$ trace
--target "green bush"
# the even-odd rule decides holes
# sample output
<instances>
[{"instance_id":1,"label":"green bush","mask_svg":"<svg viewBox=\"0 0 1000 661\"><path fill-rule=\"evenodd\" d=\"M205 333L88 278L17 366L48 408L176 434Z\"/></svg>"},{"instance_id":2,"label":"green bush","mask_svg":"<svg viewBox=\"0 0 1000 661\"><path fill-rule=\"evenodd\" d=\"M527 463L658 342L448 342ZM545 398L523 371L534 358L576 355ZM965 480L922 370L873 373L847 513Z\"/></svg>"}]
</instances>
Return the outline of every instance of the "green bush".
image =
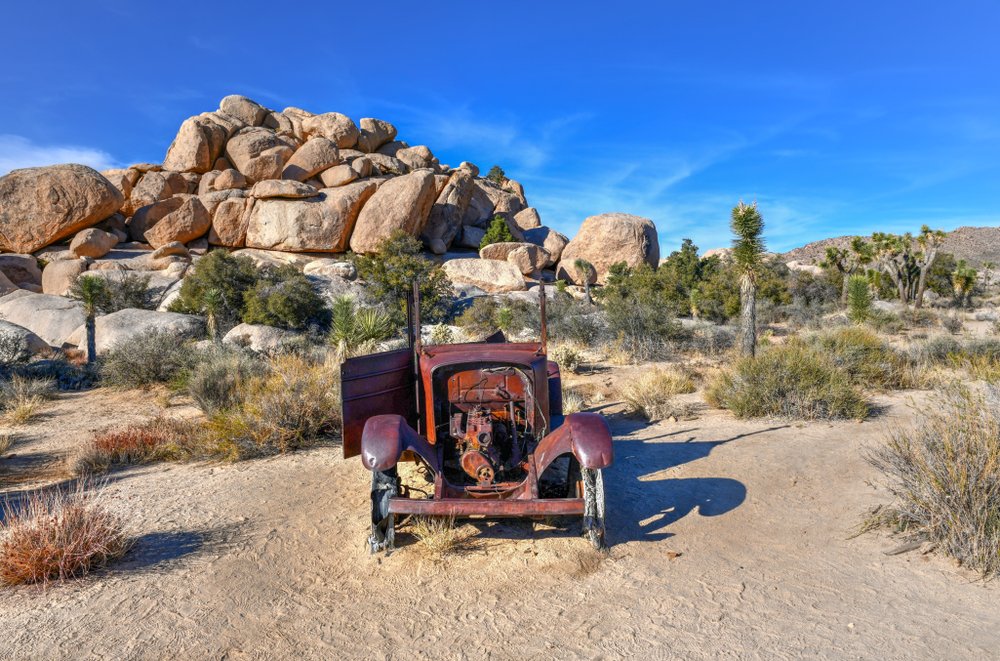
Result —
<instances>
[{"instance_id":1,"label":"green bush","mask_svg":"<svg viewBox=\"0 0 1000 661\"><path fill-rule=\"evenodd\" d=\"M921 407L915 424L902 427L890 427L888 444L871 450L868 460L886 476L893 502L874 511L863 529L885 527L918 542L930 542L938 549L986 577L1000 575L1000 419L1000 398L993 387L983 392L953 386L938 394L929 406Z\"/></svg>"},{"instance_id":2,"label":"green bush","mask_svg":"<svg viewBox=\"0 0 1000 661\"><path fill-rule=\"evenodd\" d=\"M485 178L490 181L498 185L503 185L507 180L504 170L498 165L494 165L488 172Z\"/></svg>"},{"instance_id":3,"label":"green bush","mask_svg":"<svg viewBox=\"0 0 1000 661\"><path fill-rule=\"evenodd\" d=\"M186 378L186 390L202 411L209 415L234 408L242 404L242 394L250 381L267 373L267 363L259 357L243 349L217 345L211 348L198 352L194 364Z\"/></svg>"},{"instance_id":4,"label":"green bush","mask_svg":"<svg viewBox=\"0 0 1000 661\"><path fill-rule=\"evenodd\" d=\"M213 250L198 260L191 273L184 278L178 297L171 302L169 310L175 312L213 316L220 332L225 332L241 322L245 310L244 295L257 283L259 270L250 258L243 256L235 256L224 250Z\"/></svg>"},{"instance_id":5,"label":"green bush","mask_svg":"<svg viewBox=\"0 0 1000 661\"><path fill-rule=\"evenodd\" d=\"M428 323L436 323L446 320L449 315L453 297L452 287L447 277L439 267L423 256L421 242L400 230L394 233L380 244L376 254L359 256L355 262L360 276L366 283L372 296L390 312L396 325L401 326L406 323L405 308L406 297L412 291L413 281L418 281L421 299L421 318Z\"/></svg>"},{"instance_id":6,"label":"green bush","mask_svg":"<svg viewBox=\"0 0 1000 661\"><path fill-rule=\"evenodd\" d=\"M515 239L510 230L504 215L496 214L491 222L479 246L481 249L488 245L495 243L508 242L513 242Z\"/></svg>"},{"instance_id":7,"label":"green bush","mask_svg":"<svg viewBox=\"0 0 1000 661\"><path fill-rule=\"evenodd\" d=\"M809 336L806 341L830 359L836 366L847 374L854 385L864 388L884 390L910 387L915 385L911 382L907 356L893 348L868 329L860 327L845 327Z\"/></svg>"},{"instance_id":8,"label":"green bush","mask_svg":"<svg viewBox=\"0 0 1000 661\"><path fill-rule=\"evenodd\" d=\"M118 343L99 361L99 372L101 380L107 386L125 388L141 388L156 384L170 383L190 369L196 358L189 345L189 341L168 331L155 331L150 333L138 335Z\"/></svg>"},{"instance_id":9,"label":"green bush","mask_svg":"<svg viewBox=\"0 0 1000 661\"><path fill-rule=\"evenodd\" d=\"M378 308L368 307L356 308L354 301L348 297L340 297L334 301L332 309L332 320L329 340L336 348L339 356L343 358L376 351L377 343L394 336L398 330L391 315Z\"/></svg>"},{"instance_id":10,"label":"green bush","mask_svg":"<svg viewBox=\"0 0 1000 661\"><path fill-rule=\"evenodd\" d=\"M722 371L706 391L706 399L712 405L727 409L739 418L777 417L797 419L862 419L868 415L868 405L860 392L851 382L849 375L819 350L794 340L785 344L765 348L754 357L740 358L731 369Z\"/></svg>"},{"instance_id":11,"label":"green bush","mask_svg":"<svg viewBox=\"0 0 1000 661\"><path fill-rule=\"evenodd\" d=\"M868 279L863 276L854 275L849 278L847 286L847 292L848 314L849 318L856 323L861 323L867 320L871 316L872 308L872 301Z\"/></svg>"},{"instance_id":12,"label":"green bush","mask_svg":"<svg viewBox=\"0 0 1000 661\"><path fill-rule=\"evenodd\" d=\"M612 336L621 340L624 349L640 360L652 359L662 355L668 342L679 339L684 336L683 330L675 318L678 310L676 303L676 292L670 284L659 278L652 268L644 264L634 269L625 268L623 264L615 264L610 271L606 286L598 292L598 296L605 313L608 330Z\"/></svg>"},{"instance_id":13,"label":"green bush","mask_svg":"<svg viewBox=\"0 0 1000 661\"><path fill-rule=\"evenodd\" d=\"M325 302L308 278L292 265L275 268L266 268L261 270L259 278L244 294L244 311L242 317L243 322L251 324L260 324L299 331L313 328L325 331L330 326L331 313Z\"/></svg>"},{"instance_id":14,"label":"green bush","mask_svg":"<svg viewBox=\"0 0 1000 661\"><path fill-rule=\"evenodd\" d=\"M536 335L540 332L540 317L538 307L526 301L515 299L500 299L490 296L475 298L470 306L463 311L455 320L455 324L460 327L471 337L485 338L499 330L510 336L524 333Z\"/></svg>"}]
</instances>

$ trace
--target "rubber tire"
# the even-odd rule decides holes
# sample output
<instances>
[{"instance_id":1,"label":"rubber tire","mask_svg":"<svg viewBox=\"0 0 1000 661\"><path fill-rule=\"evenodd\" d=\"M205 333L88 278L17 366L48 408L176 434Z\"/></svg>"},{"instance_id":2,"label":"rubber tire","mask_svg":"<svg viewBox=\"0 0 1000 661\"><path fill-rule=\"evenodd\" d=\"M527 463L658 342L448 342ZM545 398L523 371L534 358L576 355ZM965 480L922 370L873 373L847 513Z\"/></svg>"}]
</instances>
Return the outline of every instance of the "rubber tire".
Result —
<instances>
[{"instance_id":1,"label":"rubber tire","mask_svg":"<svg viewBox=\"0 0 1000 661\"><path fill-rule=\"evenodd\" d=\"M380 551L385 551L388 555L394 548L394 537L395 515L388 511L390 498L399 494L399 481L397 472L395 467L387 471L372 471L371 501L371 517L372 527L368 542L370 554L374 554Z\"/></svg>"},{"instance_id":2,"label":"rubber tire","mask_svg":"<svg viewBox=\"0 0 1000 661\"><path fill-rule=\"evenodd\" d=\"M607 547L606 540L605 511L605 496L601 469L592 469L582 468L581 473L583 488L584 507L583 524L583 535L587 537L595 549L604 551Z\"/></svg>"}]
</instances>

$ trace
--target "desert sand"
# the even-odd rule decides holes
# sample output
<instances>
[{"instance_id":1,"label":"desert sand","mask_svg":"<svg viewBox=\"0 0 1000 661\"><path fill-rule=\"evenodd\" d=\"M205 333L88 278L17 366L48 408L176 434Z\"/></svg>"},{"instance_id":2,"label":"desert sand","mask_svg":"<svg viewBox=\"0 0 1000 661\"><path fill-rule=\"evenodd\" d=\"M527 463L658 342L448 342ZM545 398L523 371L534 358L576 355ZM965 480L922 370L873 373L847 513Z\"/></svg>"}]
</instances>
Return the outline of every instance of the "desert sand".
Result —
<instances>
[{"instance_id":1,"label":"desert sand","mask_svg":"<svg viewBox=\"0 0 1000 661\"><path fill-rule=\"evenodd\" d=\"M336 446L240 464L159 464L113 472L105 490L133 523L138 542L125 560L76 582L0 591L0 659L315 659L348 658L402 659L699 658L770 659L990 659L1000 651L1000 591L947 559L918 551L888 556L901 542L884 535L852 536L868 508L889 498L863 457L864 447L881 442L886 427L910 419L914 392L877 398L883 413L865 423L738 422L725 412L704 409L695 420L649 424L617 414L615 404L604 405L616 437L616 462L606 473L611 551L606 558L595 555L573 526L512 521L463 523L469 537L460 551L436 559L402 527L393 555L371 557L366 550L369 475L357 459L343 460ZM18 471L38 483L55 481L62 451L67 453L113 415L149 416L159 407L151 394L145 406L111 391L64 395L18 444ZM32 486L1 473L8 497ZM37 470L25 470L26 456Z\"/></svg>"}]
</instances>

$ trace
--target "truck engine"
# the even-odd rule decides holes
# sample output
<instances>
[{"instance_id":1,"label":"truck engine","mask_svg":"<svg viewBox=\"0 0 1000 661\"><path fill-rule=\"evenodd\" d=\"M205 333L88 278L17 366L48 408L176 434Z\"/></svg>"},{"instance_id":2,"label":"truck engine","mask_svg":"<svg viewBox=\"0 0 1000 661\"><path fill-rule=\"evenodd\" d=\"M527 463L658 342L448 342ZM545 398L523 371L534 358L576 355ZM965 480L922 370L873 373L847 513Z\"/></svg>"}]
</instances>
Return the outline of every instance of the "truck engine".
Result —
<instances>
[{"instance_id":1,"label":"truck engine","mask_svg":"<svg viewBox=\"0 0 1000 661\"><path fill-rule=\"evenodd\" d=\"M448 410L440 410L438 419L447 421L438 432L438 443L445 442L444 455L446 477L456 483L489 491L506 482L523 480L526 474L526 459L537 443L532 421L535 401L530 374L512 366L497 366L455 370L443 376L438 382L448 395L436 400Z\"/></svg>"}]
</instances>

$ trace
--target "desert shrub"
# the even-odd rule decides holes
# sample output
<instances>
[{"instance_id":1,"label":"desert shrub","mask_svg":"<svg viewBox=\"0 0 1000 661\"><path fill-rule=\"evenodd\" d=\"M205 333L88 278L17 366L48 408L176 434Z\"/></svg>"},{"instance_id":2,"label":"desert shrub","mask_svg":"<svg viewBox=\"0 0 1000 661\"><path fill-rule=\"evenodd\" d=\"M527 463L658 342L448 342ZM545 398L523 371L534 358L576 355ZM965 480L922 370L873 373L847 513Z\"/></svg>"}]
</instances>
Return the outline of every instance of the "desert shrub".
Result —
<instances>
[{"instance_id":1,"label":"desert shrub","mask_svg":"<svg viewBox=\"0 0 1000 661\"><path fill-rule=\"evenodd\" d=\"M97 378L97 370L93 364L77 364L72 362L63 354L57 354L52 357L17 366L17 373L32 379L48 379L54 381L60 390L77 390L92 386Z\"/></svg>"},{"instance_id":2,"label":"desert shrub","mask_svg":"<svg viewBox=\"0 0 1000 661\"><path fill-rule=\"evenodd\" d=\"M350 297L340 297L334 301L332 308L332 319L329 340L342 358L375 352L378 343L395 335L398 330L392 315L378 308L368 307L358 308Z\"/></svg>"},{"instance_id":3,"label":"desert shrub","mask_svg":"<svg viewBox=\"0 0 1000 661\"><path fill-rule=\"evenodd\" d=\"M568 345L559 345L549 352L549 358L557 363L561 368L573 373L578 373L582 367L582 356L578 350Z\"/></svg>"},{"instance_id":4,"label":"desert shrub","mask_svg":"<svg viewBox=\"0 0 1000 661\"><path fill-rule=\"evenodd\" d=\"M27 361L30 355L26 340L20 335L10 332L0 332L0 370L8 370Z\"/></svg>"},{"instance_id":5,"label":"desert shrub","mask_svg":"<svg viewBox=\"0 0 1000 661\"><path fill-rule=\"evenodd\" d=\"M956 337L939 335L932 337L923 343L915 345L910 349L910 359L912 363L925 367L932 366L943 366L966 371L971 378L992 382L1000 381L1000 340L993 338L983 338L961 341Z\"/></svg>"},{"instance_id":6,"label":"desert shrub","mask_svg":"<svg viewBox=\"0 0 1000 661\"><path fill-rule=\"evenodd\" d=\"M243 349L217 346L210 349L198 352L197 359L185 379L185 389L201 410L207 414L228 410L239 405L247 384L253 379L267 372L267 364L258 357Z\"/></svg>"},{"instance_id":7,"label":"desert shrub","mask_svg":"<svg viewBox=\"0 0 1000 661\"><path fill-rule=\"evenodd\" d=\"M549 338L561 342L570 342L585 346L592 346L600 342L607 334L607 320L603 309L574 299L570 294L558 293L547 301L546 313ZM525 323L534 331L540 330L540 313L537 307L531 306L524 313Z\"/></svg>"},{"instance_id":8,"label":"desert shrub","mask_svg":"<svg viewBox=\"0 0 1000 661\"><path fill-rule=\"evenodd\" d=\"M649 266L644 264L634 269L625 268L621 263L612 267L606 285L598 294L606 316L608 331L612 337L617 338L630 353L638 359L647 360L663 356L668 342L684 337L683 329L675 318L676 310L672 288L656 277L655 273Z\"/></svg>"},{"instance_id":9,"label":"desert shrub","mask_svg":"<svg viewBox=\"0 0 1000 661\"><path fill-rule=\"evenodd\" d=\"M952 334L960 334L964 327L964 324L961 318L957 315L943 315L940 320L943 328Z\"/></svg>"},{"instance_id":10,"label":"desert shrub","mask_svg":"<svg viewBox=\"0 0 1000 661\"><path fill-rule=\"evenodd\" d=\"M75 473L85 475L103 472L114 466L134 465L166 460L184 459L205 455L201 450L202 427L197 423L190 421L159 417L136 424L116 425L97 432L81 449L73 461Z\"/></svg>"},{"instance_id":11,"label":"desert shrub","mask_svg":"<svg viewBox=\"0 0 1000 661\"><path fill-rule=\"evenodd\" d=\"M867 528L886 527L911 539L933 543L937 548L985 576L1000 575L1000 420L1000 398L995 387L982 392L953 386L942 391L931 404L920 409L914 425L890 428L888 443L870 451L868 459L887 479L893 502L876 510L867 523Z\"/></svg>"},{"instance_id":12,"label":"desert shrub","mask_svg":"<svg viewBox=\"0 0 1000 661\"><path fill-rule=\"evenodd\" d=\"M455 526L455 516L415 516L411 522L410 531L421 543L425 549L435 556L442 556L459 550L467 540L468 535Z\"/></svg>"},{"instance_id":13,"label":"desert shrub","mask_svg":"<svg viewBox=\"0 0 1000 661\"><path fill-rule=\"evenodd\" d=\"M630 379L618 388L618 393L630 413L638 414L652 422L670 417L682 417L689 413L689 407L674 402L675 395L695 392L694 380L690 374L682 371L661 369L643 370L638 377Z\"/></svg>"},{"instance_id":14,"label":"desert shrub","mask_svg":"<svg viewBox=\"0 0 1000 661\"><path fill-rule=\"evenodd\" d=\"M740 314L740 306L739 275L732 263L724 263L715 257L705 260L701 280L691 292L690 301L694 316L718 323L724 323ZM765 260L759 269L757 299L759 305L769 301L776 306L782 306L793 302L788 287L788 268L776 260Z\"/></svg>"},{"instance_id":15,"label":"desert shrub","mask_svg":"<svg viewBox=\"0 0 1000 661\"><path fill-rule=\"evenodd\" d=\"M720 372L706 391L706 399L709 404L730 410L737 418L769 417L773 416L797 419L862 419L868 415L868 405L860 392L851 382L849 375L819 350L802 342L790 341L783 345L766 347L754 357L740 358L732 368Z\"/></svg>"},{"instance_id":16,"label":"desert shrub","mask_svg":"<svg viewBox=\"0 0 1000 661\"><path fill-rule=\"evenodd\" d=\"M865 321L870 317L872 309L872 302L869 283L864 276L854 275L849 278L847 286L848 317L856 323L861 323Z\"/></svg>"},{"instance_id":17,"label":"desert shrub","mask_svg":"<svg viewBox=\"0 0 1000 661\"><path fill-rule=\"evenodd\" d=\"M13 447L14 443L14 436L8 433L0 434L0 456L5 454Z\"/></svg>"},{"instance_id":18,"label":"desert shrub","mask_svg":"<svg viewBox=\"0 0 1000 661\"><path fill-rule=\"evenodd\" d=\"M188 341L168 331L156 331L146 334L137 335L118 343L99 361L99 372L101 380L105 385L122 388L141 388L160 383L168 383L191 366L194 356Z\"/></svg>"},{"instance_id":19,"label":"desert shrub","mask_svg":"<svg viewBox=\"0 0 1000 661\"><path fill-rule=\"evenodd\" d=\"M250 380L245 386L241 403L238 407L212 415L207 424L213 453L233 460L293 451L333 437L340 425L339 372L334 364L315 361L295 355L285 355L273 359L268 374Z\"/></svg>"},{"instance_id":20,"label":"desert shrub","mask_svg":"<svg viewBox=\"0 0 1000 661\"><path fill-rule=\"evenodd\" d=\"M525 332L537 333L540 327L538 308L526 301L515 299L499 299L495 297L477 297L455 320L455 324L462 328L469 336L482 338L500 330L509 335Z\"/></svg>"},{"instance_id":21,"label":"desert shrub","mask_svg":"<svg viewBox=\"0 0 1000 661\"><path fill-rule=\"evenodd\" d=\"M358 256L355 263L360 276L366 283L372 296L392 314L396 325L401 326L406 323L405 308L406 297L412 290L414 281L418 281L421 300L421 317L425 323L435 323L443 321L448 317L454 295L450 282L440 267L424 257L421 241L402 231L397 231L383 241L379 246L376 254Z\"/></svg>"},{"instance_id":22,"label":"desert shrub","mask_svg":"<svg viewBox=\"0 0 1000 661\"><path fill-rule=\"evenodd\" d=\"M331 313L325 302L309 279L292 265L281 266L283 267L262 269L257 280L244 294L244 309L242 321L251 324L260 324L299 331L314 328L325 331L330 325Z\"/></svg>"},{"instance_id":23,"label":"desert shrub","mask_svg":"<svg viewBox=\"0 0 1000 661\"><path fill-rule=\"evenodd\" d=\"M431 345L451 344L456 342L455 334L451 326L441 323L443 324L436 324L431 327L429 340Z\"/></svg>"},{"instance_id":24,"label":"desert shrub","mask_svg":"<svg viewBox=\"0 0 1000 661\"><path fill-rule=\"evenodd\" d=\"M564 387L562 391L562 411L564 415L568 415L583 411L587 408L587 399L583 390L578 387Z\"/></svg>"},{"instance_id":25,"label":"desert shrub","mask_svg":"<svg viewBox=\"0 0 1000 661\"><path fill-rule=\"evenodd\" d=\"M853 384L862 388L885 389L905 388L913 385L910 379L907 356L893 348L868 329L860 327L845 327L830 331L815 334L808 337L806 341L828 357L834 365L846 373Z\"/></svg>"},{"instance_id":26,"label":"desert shrub","mask_svg":"<svg viewBox=\"0 0 1000 661\"><path fill-rule=\"evenodd\" d=\"M896 334L902 332L906 327L906 323L900 315L887 311L872 308L866 318L866 324L878 332L889 334Z\"/></svg>"},{"instance_id":27,"label":"desert shrub","mask_svg":"<svg viewBox=\"0 0 1000 661\"><path fill-rule=\"evenodd\" d=\"M103 297L99 305L101 312L108 314L130 308L138 308L144 310L156 310L156 299L149 287L150 276L137 274L131 271L116 271L108 274L104 279Z\"/></svg>"},{"instance_id":28,"label":"desert shrub","mask_svg":"<svg viewBox=\"0 0 1000 661\"><path fill-rule=\"evenodd\" d=\"M224 250L214 250L199 259L189 274L183 279L179 294L170 304L169 311L191 314L213 315L220 331L224 332L241 322L245 310L244 296L258 280L258 268L250 258L243 256L235 256Z\"/></svg>"},{"instance_id":29,"label":"desert shrub","mask_svg":"<svg viewBox=\"0 0 1000 661\"><path fill-rule=\"evenodd\" d=\"M91 570L125 554L131 545L125 521L107 506L98 494L86 492L81 484L75 491L61 490L31 493L20 505L5 503L0 521L0 585L14 585L63 581L84 575Z\"/></svg>"},{"instance_id":30,"label":"desert shrub","mask_svg":"<svg viewBox=\"0 0 1000 661\"><path fill-rule=\"evenodd\" d=\"M57 385L54 380L45 378L41 379L29 378L15 373L9 379L0 381L0 409L7 420L14 424L22 424L34 417L46 399L53 397L57 391Z\"/></svg>"},{"instance_id":31,"label":"desert shrub","mask_svg":"<svg viewBox=\"0 0 1000 661\"><path fill-rule=\"evenodd\" d=\"M512 242L515 240L503 215L497 214L492 220L483 238L480 243L480 249L490 244L504 242Z\"/></svg>"},{"instance_id":32,"label":"desert shrub","mask_svg":"<svg viewBox=\"0 0 1000 661\"><path fill-rule=\"evenodd\" d=\"M696 352L708 356L717 356L733 348L736 342L736 333L733 328L704 322L688 328L686 335L678 340L677 346L679 350Z\"/></svg>"},{"instance_id":33,"label":"desert shrub","mask_svg":"<svg viewBox=\"0 0 1000 661\"><path fill-rule=\"evenodd\" d=\"M907 328L928 328L938 324L938 315L933 311L921 308L906 308L899 313L899 316Z\"/></svg>"}]
</instances>

